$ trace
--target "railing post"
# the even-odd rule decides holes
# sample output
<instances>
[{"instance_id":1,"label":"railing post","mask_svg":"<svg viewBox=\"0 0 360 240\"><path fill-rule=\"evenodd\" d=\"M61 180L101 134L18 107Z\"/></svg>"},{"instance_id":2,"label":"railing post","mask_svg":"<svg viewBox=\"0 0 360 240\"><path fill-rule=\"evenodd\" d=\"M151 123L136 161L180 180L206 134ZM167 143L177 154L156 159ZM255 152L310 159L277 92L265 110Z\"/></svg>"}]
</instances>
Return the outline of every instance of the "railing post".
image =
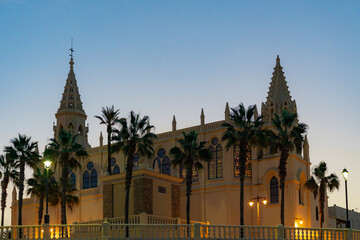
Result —
<instances>
[{"instance_id":1,"label":"railing post","mask_svg":"<svg viewBox=\"0 0 360 240\"><path fill-rule=\"evenodd\" d=\"M345 240L352 240L352 229L351 228L347 228L346 230L345 228Z\"/></svg>"},{"instance_id":2,"label":"railing post","mask_svg":"<svg viewBox=\"0 0 360 240\"><path fill-rule=\"evenodd\" d=\"M199 223L194 223L194 240L200 240L201 238L201 231L200 227L201 229L201 224Z\"/></svg>"},{"instance_id":3,"label":"railing post","mask_svg":"<svg viewBox=\"0 0 360 240\"><path fill-rule=\"evenodd\" d=\"M275 239L280 240L284 240L285 238L284 234L285 230L284 225L280 224L276 226L277 232L277 238Z\"/></svg>"},{"instance_id":4,"label":"railing post","mask_svg":"<svg viewBox=\"0 0 360 240\"><path fill-rule=\"evenodd\" d=\"M50 240L51 238L50 229L50 225L47 223L46 223L42 225L43 227L43 240Z\"/></svg>"},{"instance_id":5,"label":"railing post","mask_svg":"<svg viewBox=\"0 0 360 240\"><path fill-rule=\"evenodd\" d=\"M176 222L179 226L181 223L181 218L179 217L176 218Z\"/></svg>"},{"instance_id":6,"label":"railing post","mask_svg":"<svg viewBox=\"0 0 360 240\"><path fill-rule=\"evenodd\" d=\"M139 215L140 224L148 224L148 214L145 212L141 212Z\"/></svg>"},{"instance_id":7,"label":"railing post","mask_svg":"<svg viewBox=\"0 0 360 240\"><path fill-rule=\"evenodd\" d=\"M107 220L106 217L104 221L101 225L102 235L102 240L108 240L110 237L110 224Z\"/></svg>"}]
</instances>

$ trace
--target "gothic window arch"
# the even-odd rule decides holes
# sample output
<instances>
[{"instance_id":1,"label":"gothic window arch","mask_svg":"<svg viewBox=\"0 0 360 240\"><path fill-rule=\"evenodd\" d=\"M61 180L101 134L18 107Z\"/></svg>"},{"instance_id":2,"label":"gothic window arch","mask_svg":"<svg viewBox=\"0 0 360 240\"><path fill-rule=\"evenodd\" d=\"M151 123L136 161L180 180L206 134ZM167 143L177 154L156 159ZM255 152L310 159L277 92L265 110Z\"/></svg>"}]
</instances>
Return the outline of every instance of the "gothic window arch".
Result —
<instances>
[{"instance_id":1,"label":"gothic window arch","mask_svg":"<svg viewBox=\"0 0 360 240\"><path fill-rule=\"evenodd\" d=\"M166 151L164 148L160 148L157 152L157 156L154 160L153 164L153 168L156 172L160 172L167 175L171 175L170 158L166 155Z\"/></svg>"},{"instance_id":2,"label":"gothic window arch","mask_svg":"<svg viewBox=\"0 0 360 240\"><path fill-rule=\"evenodd\" d=\"M111 158L110 164L111 170L111 171L113 175L121 173L120 172L120 168L118 164L117 163L115 158Z\"/></svg>"},{"instance_id":3,"label":"gothic window arch","mask_svg":"<svg viewBox=\"0 0 360 240\"><path fill-rule=\"evenodd\" d=\"M179 170L179 174L180 178L184 179L185 182L186 174L186 168L183 167L183 165L180 165ZM199 180L198 173L196 169L194 168L193 167L193 172L192 181L195 182Z\"/></svg>"},{"instance_id":4,"label":"gothic window arch","mask_svg":"<svg viewBox=\"0 0 360 240\"><path fill-rule=\"evenodd\" d=\"M233 162L234 168L234 177L240 177L240 148L237 144L234 148L234 158ZM252 166L250 162L248 161L246 161L245 176L247 178L251 178L252 176ZM250 151L249 154L248 159L250 159L251 153Z\"/></svg>"},{"instance_id":5,"label":"gothic window arch","mask_svg":"<svg viewBox=\"0 0 360 240\"><path fill-rule=\"evenodd\" d=\"M73 173L71 169L68 170L69 176L69 182L72 186L73 189L77 188L76 187L76 176L74 172Z\"/></svg>"},{"instance_id":6,"label":"gothic window arch","mask_svg":"<svg viewBox=\"0 0 360 240\"><path fill-rule=\"evenodd\" d=\"M270 203L278 203L279 201L279 187L277 178L274 176L273 176L270 181Z\"/></svg>"},{"instance_id":7,"label":"gothic window arch","mask_svg":"<svg viewBox=\"0 0 360 240\"><path fill-rule=\"evenodd\" d=\"M72 123L70 123L68 127L68 129L71 133L73 131L74 127Z\"/></svg>"},{"instance_id":8,"label":"gothic window arch","mask_svg":"<svg viewBox=\"0 0 360 240\"><path fill-rule=\"evenodd\" d=\"M319 215L318 206L316 206L315 210L316 212L315 213L316 217L316 221L319 221Z\"/></svg>"},{"instance_id":9,"label":"gothic window arch","mask_svg":"<svg viewBox=\"0 0 360 240\"><path fill-rule=\"evenodd\" d=\"M211 141L211 147L210 145L209 150L211 153L211 158L209 162L208 163L208 179L222 178L223 176L223 152L222 147L217 138L215 136Z\"/></svg>"},{"instance_id":10,"label":"gothic window arch","mask_svg":"<svg viewBox=\"0 0 360 240\"><path fill-rule=\"evenodd\" d=\"M98 187L97 186L97 172L94 166L93 162L88 162L87 165L87 167L83 174L83 189L94 188Z\"/></svg>"}]
</instances>

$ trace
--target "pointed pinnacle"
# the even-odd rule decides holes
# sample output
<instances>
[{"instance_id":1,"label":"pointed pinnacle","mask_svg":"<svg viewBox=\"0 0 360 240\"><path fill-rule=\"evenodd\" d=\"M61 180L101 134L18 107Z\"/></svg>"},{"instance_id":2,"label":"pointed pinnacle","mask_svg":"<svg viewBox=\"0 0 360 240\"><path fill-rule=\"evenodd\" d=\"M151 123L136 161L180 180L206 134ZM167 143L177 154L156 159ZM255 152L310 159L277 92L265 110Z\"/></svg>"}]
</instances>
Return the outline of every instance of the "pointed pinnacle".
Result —
<instances>
[{"instance_id":1,"label":"pointed pinnacle","mask_svg":"<svg viewBox=\"0 0 360 240\"><path fill-rule=\"evenodd\" d=\"M280 66L280 59L278 54L276 60L276 65L277 67Z\"/></svg>"}]
</instances>

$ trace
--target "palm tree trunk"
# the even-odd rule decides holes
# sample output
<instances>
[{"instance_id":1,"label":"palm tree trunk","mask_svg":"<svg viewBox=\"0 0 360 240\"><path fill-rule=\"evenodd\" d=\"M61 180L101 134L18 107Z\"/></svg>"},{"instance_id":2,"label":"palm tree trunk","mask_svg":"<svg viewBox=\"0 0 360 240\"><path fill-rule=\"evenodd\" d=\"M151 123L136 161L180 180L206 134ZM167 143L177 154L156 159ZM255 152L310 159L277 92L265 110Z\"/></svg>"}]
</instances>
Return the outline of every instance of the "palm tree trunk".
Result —
<instances>
[{"instance_id":1,"label":"palm tree trunk","mask_svg":"<svg viewBox=\"0 0 360 240\"><path fill-rule=\"evenodd\" d=\"M247 153L246 144L245 146L241 146L240 151L239 161L240 173L240 225L244 225L244 185L245 173L246 167Z\"/></svg>"},{"instance_id":2,"label":"palm tree trunk","mask_svg":"<svg viewBox=\"0 0 360 240\"><path fill-rule=\"evenodd\" d=\"M126 168L126 175L125 188L126 192L125 201L125 224L129 224L129 199L130 191L132 176L133 166L135 150L135 147L132 147L133 152L132 150L131 152L128 156ZM126 237L129 237L129 229L127 225L126 228Z\"/></svg>"},{"instance_id":3,"label":"palm tree trunk","mask_svg":"<svg viewBox=\"0 0 360 240\"><path fill-rule=\"evenodd\" d=\"M279 171L280 182L281 196L281 215L280 213L281 219L281 224L284 225L285 225L284 217L284 213L285 193L285 187L286 173L286 169L287 159L289 155L288 151L286 149L282 149L281 152L280 160L278 169Z\"/></svg>"},{"instance_id":4,"label":"palm tree trunk","mask_svg":"<svg viewBox=\"0 0 360 240\"><path fill-rule=\"evenodd\" d=\"M194 164L189 164L186 169L186 194L187 200L186 211L187 223L189 226L190 222L190 200L192 184L192 173L193 175L192 166Z\"/></svg>"},{"instance_id":5,"label":"palm tree trunk","mask_svg":"<svg viewBox=\"0 0 360 240\"><path fill-rule=\"evenodd\" d=\"M19 190L18 211L18 225L22 225L22 215L23 197L24 188L25 170L25 164L23 160L19 160L21 161L20 166L19 186Z\"/></svg>"},{"instance_id":6,"label":"palm tree trunk","mask_svg":"<svg viewBox=\"0 0 360 240\"><path fill-rule=\"evenodd\" d=\"M41 225L42 221L43 212L44 206L43 207L44 203L44 197L42 196L41 195L39 201L38 216L38 225Z\"/></svg>"},{"instance_id":7,"label":"palm tree trunk","mask_svg":"<svg viewBox=\"0 0 360 240\"><path fill-rule=\"evenodd\" d=\"M1 212L2 210L1 217L1 226L4 226L4 214L6 206L7 191L7 187L9 182L9 177L5 175L2 182L1 183L2 190L1 199Z\"/></svg>"},{"instance_id":8,"label":"palm tree trunk","mask_svg":"<svg viewBox=\"0 0 360 240\"><path fill-rule=\"evenodd\" d=\"M325 196L325 190L326 190L324 186L324 184L320 184L319 192L319 196L320 218L320 228L323 228L324 216L324 212Z\"/></svg>"},{"instance_id":9,"label":"palm tree trunk","mask_svg":"<svg viewBox=\"0 0 360 240\"><path fill-rule=\"evenodd\" d=\"M112 175L111 170L111 125L108 125L107 130L108 149L107 147L108 155L108 167L107 172L108 170L109 175Z\"/></svg>"},{"instance_id":10,"label":"palm tree trunk","mask_svg":"<svg viewBox=\"0 0 360 240\"><path fill-rule=\"evenodd\" d=\"M68 165L67 161L62 161L64 162L62 170L62 183L61 200L61 224L65 225L66 223L67 225L66 212L66 204L67 192L66 194L68 179Z\"/></svg>"}]
</instances>

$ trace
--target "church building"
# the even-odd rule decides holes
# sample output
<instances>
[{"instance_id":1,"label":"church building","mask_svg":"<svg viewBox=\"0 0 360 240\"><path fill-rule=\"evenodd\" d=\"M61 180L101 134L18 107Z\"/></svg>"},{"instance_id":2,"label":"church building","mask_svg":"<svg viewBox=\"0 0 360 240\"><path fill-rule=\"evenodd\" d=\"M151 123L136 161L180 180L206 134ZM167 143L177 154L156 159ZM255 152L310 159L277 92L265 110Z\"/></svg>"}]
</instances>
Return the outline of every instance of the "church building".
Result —
<instances>
[{"instance_id":1,"label":"church building","mask_svg":"<svg viewBox=\"0 0 360 240\"><path fill-rule=\"evenodd\" d=\"M211 162L205 163L203 169L193 173L194 179L191 198L191 220L218 225L240 225L240 215L239 149L233 147L227 151L221 139L225 130L222 124L229 121L230 109L228 103L224 104L224 118L215 122L206 123L204 111L201 111L199 125L177 130L175 115L172 122L172 131L159 133L154 145L155 153L151 159L136 158L130 196L130 215L134 217L147 215L147 223L157 222L149 219L162 219L167 223L173 222L177 223L186 218L186 202L184 176L184 169L170 167L170 150L182 136L182 132L188 132L194 130L199 133L199 141L207 141L207 146L212 152ZM54 138L62 128L79 134L78 142L87 148L89 157L81 161L81 168L68 170L70 181L77 189L74 194L79 197L80 202L71 209L67 208L67 223L96 221L106 218L120 218L124 216L125 187L125 159L122 153L114 153L111 163L112 175L107 174L107 147L100 132L99 146L91 147L88 142L89 127L86 123L87 116L84 110L74 70L74 62L71 56L70 68L59 107L55 115L56 121L53 126ZM280 195L278 169L280 154L269 147L265 149L255 148L251 150L251 158L247 164L244 192L245 208L245 225L261 225L272 226L280 224ZM288 160L285 193L285 226L319 227L318 201L304 186L305 181L310 178L310 167L309 144L306 136L302 153L291 152ZM274 113L279 114L285 109L292 113L297 112L296 102L291 96L278 55L271 80L269 91L265 101L261 106L261 114L267 126L271 128L271 119ZM23 212L23 225L37 225L38 201L37 197L31 196L24 199ZM51 224L60 224L60 205L50 206L49 211ZM17 224L18 203L16 189L14 188L12 198L12 226ZM59 182L61 172L59 167L56 171L56 178ZM268 203L259 202L259 209L256 200L257 196L262 200L266 199ZM327 224L327 202L325 208L325 228ZM256 201L251 207L250 201Z\"/></svg>"}]
</instances>

